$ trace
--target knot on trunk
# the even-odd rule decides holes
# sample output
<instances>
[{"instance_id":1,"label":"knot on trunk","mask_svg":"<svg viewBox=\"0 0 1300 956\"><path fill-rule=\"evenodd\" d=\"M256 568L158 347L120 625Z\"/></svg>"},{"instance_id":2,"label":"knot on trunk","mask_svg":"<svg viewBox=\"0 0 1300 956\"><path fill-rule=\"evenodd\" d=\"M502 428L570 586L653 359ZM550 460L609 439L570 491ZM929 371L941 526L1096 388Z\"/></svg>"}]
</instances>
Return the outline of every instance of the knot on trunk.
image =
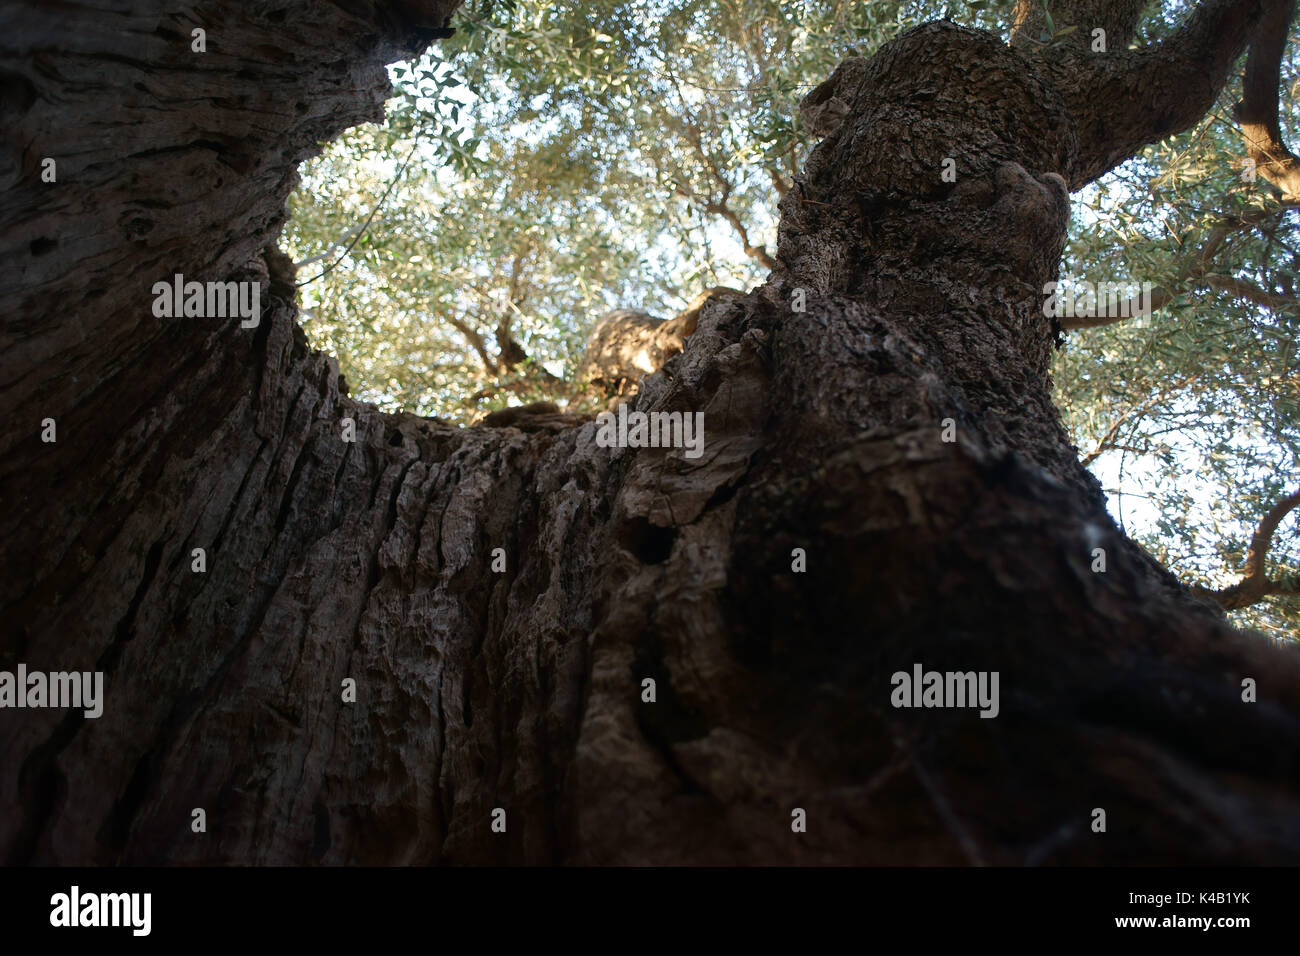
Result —
<instances>
[{"instance_id":1,"label":"knot on trunk","mask_svg":"<svg viewBox=\"0 0 1300 956\"><path fill-rule=\"evenodd\" d=\"M964 221L982 215L1003 195L1007 169L1014 167L1047 189L1021 191L1026 200L990 241L1011 237L1025 216L1050 227L1034 229L1035 243L1055 247L1064 237L1065 222L1057 208L1063 197L1056 185L1072 167L1079 149L1075 127L1061 94L1039 76L1030 61L991 34L941 21L918 26L885 45L869 60L847 59L800 104L805 124L825 137L809 156L804 175L782 200L778 258L797 274L810 268L813 285L847 289L890 256L915 261L916 248L898 235L927 234L928 255L938 264L952 255L966 255ZM962 202L946 202L957 192Z\"/></svg>"},{"instance_id":2,"label":"knot on trunk","mask_svg":"<svg viewBox=\"0 0 1300 956\"><path fill-rule=\"evenodd\" d=\"M1031 170L1062 173L1071 167L1078 149L1076 133L1065 102L1055 89L1040 78L1028 60L988 33L941 21L922 25L885 44L871 60L847 59L801 103L801 113L811 130L826 136L809 157L803 182L814 198L829 202L858 196L878 203L943 197L963 178L991 171L1001 163L1014 162Z\"/></svg>"}]
</instances>

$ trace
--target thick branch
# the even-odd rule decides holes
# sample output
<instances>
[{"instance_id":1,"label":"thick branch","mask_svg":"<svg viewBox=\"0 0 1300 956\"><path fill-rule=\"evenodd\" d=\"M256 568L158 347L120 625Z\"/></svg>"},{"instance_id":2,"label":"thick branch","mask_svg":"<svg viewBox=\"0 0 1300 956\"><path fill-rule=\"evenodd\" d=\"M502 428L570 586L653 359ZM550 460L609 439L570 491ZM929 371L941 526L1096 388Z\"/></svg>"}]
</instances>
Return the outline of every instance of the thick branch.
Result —
<instances>
[{"instance_id":1,"label":"thick branch","mask_svg":"<svg viewBox=\"0 0 1300 956\"><path fill-rule=\"evenodd\" d=\"M522 315L519 305L521 298L522 267L525 253L517 253L512 261L510 281L506 297L506 303L499 320L496 332L496 338L502 367L507 370L527 360L528 356L525 350L511 335L511 313Z\"/></svg>"},{"instance_id":2,"label":"thick branch","mask_svg":"<svg viewBox=\"0 0 1300 956\"><path fill-rule=\"evenodd\" d=\"M767 170L768 174L773 186L779 197L784 197L791 187L791 182L782 177L779 171L774 167L769 166Z\"/></svg>"},{"instance_id":3,"label":"thick branch","mask_svg":"<svg viewBox=\"0 0 1300 956\"><path fill-rule=\"evenodd\" d=\"M1142 296L1136 296L1126 300L1113 314L1099 315L1069 315L1057 317L1062 330L1073 330L1102 327L1144 316ZM1148 306L1149 312L1158 311L1174 299L1176 294L1161 287L1151 289Z\"/></svg>"},{"instance_id":4,"label":"thick branch","mask_svg":"<svg viewBox=\"0 0 1300 956\"><path fill-rule=\"evenodd\" d=\"M1069 43L1089 48L1092 40L1092 31L1097 28L1105 30L1109 49L1125 49L1133 37L1143 9L1150 0L1056 0L1048 6L1057 32L1074 25L1078 29L1069 36ZM1044 8L1041 0L1018 0L1014 13L1010 42L1019 48L1038 43L1041 32L1051 32L1043 15Z\"/></svg>"},{"instance_id":5,"label":"thick branch","mask_svg":"<svg viewBox=\"0 0 1300 956\"><path fill-rule=\"evenodd\" d=\"M1246 280L1220 274L1207 274L1200 277L1209 286L1274 312L1300 307L1300 297L1272 292ZM1102 327L1124 322L1143 315L1141 296L1127 299L1113 314L1086 316L1061 316L1058 320L1063 330L1071 330ZM1151 289L1149 312L1159 311L1187 289L1172 290L1159 287Z\"/></svg>"},{"instance_id":6,"label":"thick branch","mask_svg":"<svg viewBox=\"0 0 1300 956\"><path fill-rule=\"evenodd\" d=\"M1266 575L1265 562L1272 543L1273 536L1282 520L1300 504L1300 489L1274 505L1261 520L1252 538L1245 562L1242 580L1233 586L1216 591L1202 590L1227 610L1247 607L1271 595L1291 595L1300 594L1300 579L1284 582L1270 580Z\"/></svg>"},{"instance_id":7,"label":"thick branch","mask_svg":"<svg viewBox=\"0 0 1300 956\"><path fill-rule=\"evenodd\" d=\"M1196 8L1183 26L1169 38L1136 51L1127 51L1107 36L1106 52L1095 52L1083 42L1036 47L1023 41L1020 50L1036 60L1064 97L1078 127L1080 149L1078 159L1069 177L1070 189L1077 190L1136 154L1142 147L1193 127L1209 110L1227 82L1231 66L1248 43L1263 15L1292 0L1209 0Z\"/></svg>"},{"instance_id":8,"label":"thick branch","mask_svg":"<svg viewBox=\"0 0 1300 956\"><path fill-rule=\"evenodd\" d=\"M1157 287L1152 290L1149 305L1151 312L1157 311L1168 304L1198 281L1272 311L1300 307L1300 299L1292 295L1276 293L1243 279L1210 272L1214 260L1229 235L1247 226L1259 225L1270 216L1267 212L1258 211L1223 221L1212 229L1204 245L1185 260L1178 273L1179 280L1172 289ZM1112 314L1093 316L1062 316L1058 320L1064 330L1104 327L1142 315L1140 298L1131 298Z\"/></svg>"},{"instance_id":9,"label":"thick branch","mask_svg":"<svg viewBox=\"0 0 1300 956\"><path fill-rule=\"evenodd\" d=\"M1212 287L1230 293L1235 296L1272 311L1279 311L1300 305L1300 301L1294 296L1271 292L1251 282L1231 276L1216 274L1206 274L1203 279Z\"/></svg>"},{"instance_id":10,"label":"thick branch","mask_svg":"<svg viewBox=\"0 0 1300 956\"><path fill-rule=\"evenodd\" d=\"M1300 162L1283 141L1279 119L1279 88L1282 58L1289 26L1295 9L1295 0L1287 0L1273 7L1261 20L1252 40L1243 81L1243 98L1233 113L1240 124L1248 155L1258 173L1280 190L1284 200L1300 200Z\"/></svg>"}]
</instances>

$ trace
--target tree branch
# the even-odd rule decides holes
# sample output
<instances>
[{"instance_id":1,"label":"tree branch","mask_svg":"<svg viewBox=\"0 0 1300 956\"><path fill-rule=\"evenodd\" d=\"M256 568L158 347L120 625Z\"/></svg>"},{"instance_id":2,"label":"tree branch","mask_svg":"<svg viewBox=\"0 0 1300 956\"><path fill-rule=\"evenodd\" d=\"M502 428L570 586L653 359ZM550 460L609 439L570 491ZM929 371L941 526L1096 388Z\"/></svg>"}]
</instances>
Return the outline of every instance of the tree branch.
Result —
<instances>
[{"instance_id":1,"label":"tree branch","mask_svg":"<svg viewBox=\"0 0 1300 956\"><path fill-rule=\"evenodd\" d=\"M754 245L750 241L747 229L737 213L727 203L733 191L733 185L704 146L702 134L694 118L687 114L683 124L683 134L700 158L709 176L717 185L722 194L719 200L712 200L712 188L709 199L703 200L679 186L675 191L689 201L698 203L704 211L722 218L732 226L739 238L746 255L757 260L766 268L773 271L777 269L777 263L763 245ZM685 109L687 104L678 87L677 91ZM777 179L773 175L773 183L777 185Z\"/></svg>"},{"instance_id":2,"label":"tree branch","mask_svg":"<svg viewBox=\"0 0 1300 956\"><path fill-rule=\"evenodd\" d=\"M792 185L790 181L782 177L778 169L773 166L768 166L767 171L773 186L779 197L784 197L790 189Z\"/></svg>"},{"instance_id":3,"label":"tree branch","mask_svg":"<svg viewBox=\"0 0 1300 956\"><path fill-rule=\"evenodd\" d=\"M1258 173L1279 189L1284 200L1300 201L1300 162L1283 141L1279 119L1279 91L1282 58L1295 5L1294 0L1285 0L1274 7L1261 19L1252 40L1243 80L1243 98L1234 109L1234 116L1240 124L1248 155Z\"/></svg>"},{"instance_id":4,"label":"tree branch","mask_svg":"<svg viewBox=\"0 0 1300 956\"><path fill-rule=\"evenodd\" d=\"M760 262L764 267L770 270L774 270L778 267L776 262L767 251L764 246L751 244L747 230L738 215L724 202L709 202L704 204L704 210L720 217L731 224L739 239L746 254Z\"/></svg>"},{"instance_id":5,"label":"tree branch","mask_svg":"<svg viewBox=\"0 0 1300 956\"><path fill-rule=\"evenodd\" d=\"M1179 280L1174 289L1158 287L1151 291L1150 311L1154 312L1164 307L1198 280L1211 286L1273 311L1300 307L1300 299L1293 295L1275 293L1243 279L1210 272L1214 258L1223 246L1228 236L1247 226L1260 225L1272 214L1262 211L1256 211L1245 215L1223 220L1212 229L1204 245L1193 255L1187 258L1178 273ZM1140 316L1140 297L1126 300L1113 316L1061 316L1057 319L1064 330L1104 327Z\"/></svg>"},{"instance_id":6,"label":"tree branch","mask_svg":"<svg viewBox=\"0 0 1300 956\"><path fill-rule=\"evenodd\" d=\"M1077 15L1084 23L1064 44L1036 45L1025 39L1020 40L1019 51L1031 57L1061 93L1078 127L1079 156L1068 178L1072 191L1083 187L1137 153L1144 146L1193 127L1208 112L1226 84L1233 63L1255 33L1262 17L1293 0L1206 0L1195 9L1182 27L1164 40L1130 52L1108 35L1106 52L1091 52L1087 22L1091 10L1128 9L1118 1L1080 4Z\"/></svg>"},{"instance_id":7,"label":"tree branch","mask_svg":"<svg viewBox=\"0 0 1300 956\"><path fill-rule=\"evenodd\" d=\"M1225 275L1211 273L1197 277L1213 288L1228 292L1234 296L1274 312L1300 307L1300 297L1268 291L1249 281ZM1058 320L1063 330L1073 330L1103 327L1141 317L1141 297L1128 298L1113 315L1079 316L1059 316ZM1155 312L1167 305L1186 289L1171 291L1161 287L1152 288L1150 299L1150 311Z\"/></svg>"},{"instance_id":8,"label":"tree branch","mask_svg":"<svg viewBox=\"0 0 1300 956\"><path fill-rule=\"evenodd\" d=\"M391 181L370 213L357 229L351 241L339 256L319 273L311 278L295 283L299 287L309 284L323 277L335 268L347 255L360 239L386 201L405 171L419 144L420 131L417 131L411 147Z\"/></svg>"},{"instance_id":9,"label":"tree branch","mask_svg":"<svg viewBox=\"0 0 1300 956\"><path fill-rule=\"evenodd\" d=\"M1216 274L1207 274L1203 278L1211 287L1232 293L1236 298L1241 298L1272 311L1280 311L1300 305L1300 300L1293 295L1286 295L1268 291L1251 282L1231 276Z\"/></svg>"},{"instance_id":10,"label":"tree branch","mask_svg":"<svg viewBox=\"0 0 1300 956\"><path fill-rule=\"evenodd\" d=\"M359 223L346 230L340 237L329 244L319 254L302 259L293 263L295 270L328 258L332 251L343 246L348 240L367 227L366 223ZM391 217L382 217L373 220L368 224L378 226L391 221Z\"/></svg>"},{"instance_id":11,"label":"tree branch","mask_svg":"<svg viewBox=\"0 0 1300 956\"><path fill-rule=\"evenodd\" d=\"M1143 317L1141 295L1125 300L1114 314L1086 316L1074 315L1058 316L1058 322L1063 330L1072 330L1102 327L1127 321L1133 318ZM1175 294L1161 287L1154 287L1150 292L1149 312L1156 312L1173 300Z\"/></svg>"},{"instance_id":12,"label":"tree branch","mask_svg":"<svg viewBox=\"0 0 1300 956\"><path fill-rule=\"evenodd\" d=\"M1105 29L1109 49L1125 49L1132 40L1142 12L1150 0L1054 0L1049 8L1058 32L1068 26L1079 27L1068 39L1071 44L1090 48L1093 28ZM1018 0L1014 13L1010 41L1012 45L1022 48L1038 43L1039 33L1048 32L1042 0Z\"/></svg>"},{"instance_id":13,"label":"tree branch","mask_svg":"<svg viewBox=\"0 0 1300 956\"><path fill-rule=\"evenodd\" d=\"M1217 601L1224 609L1233 610L1250 606L1271 595L1291 595L1300 594L1300 579L1284 582L1271 580L1266 576L1265 563L1275 531L1283 519L1300 504L1300 489L1273 505L1261 520L1252 538L1247 555L1241 581L1227 588L1214 591L1203 588L1196 589Z\"/></svg>"},{"instance_id":14,"label":"tree branch","mask_svg":"<svg viewBox=\"0 0 1300 956\"><path fill-rule=\"evenodd\" d=\"M1198 376L1192 375L1170 384L1158 390L1139 406L1129 405L1114 421L1092 451L1081 459L1081 465L1088 467L1107 450L1118 449L1139 453L1137 449L1127 446L1118 444L1116 440L1123 425L1137 416L1138 420L1156 404L1163 401L1169 396L1190 384Z\"/></svg>"},{"instance_id":15,"label":"tree branch","mask_svg":"<svg viewBox=\"0 0 1300 956\"><path fill-rule=\"evenodd\" d=\"M522 316L522 312L519 308L522 267L525 256L525 252L519 252L513 257L509 285L506 296L506 303L499 318L496 333L496 337L501 365L505 371L528 359L526 351L511 335L511 311Z\"/></svg>"},{"instance_id":16,"label":"tree branch","mask_svg":"<svg viewBox=\"0 0 1300 956\"><path fill-rule=\"evenodd\" d=\"M494 373L499 370L496 362L487 350L485 341L480 333L466 323L451 315L447 315L443 318L465 338L478 354L484 365L486 370Z\"/></svg>"}]
</instances>

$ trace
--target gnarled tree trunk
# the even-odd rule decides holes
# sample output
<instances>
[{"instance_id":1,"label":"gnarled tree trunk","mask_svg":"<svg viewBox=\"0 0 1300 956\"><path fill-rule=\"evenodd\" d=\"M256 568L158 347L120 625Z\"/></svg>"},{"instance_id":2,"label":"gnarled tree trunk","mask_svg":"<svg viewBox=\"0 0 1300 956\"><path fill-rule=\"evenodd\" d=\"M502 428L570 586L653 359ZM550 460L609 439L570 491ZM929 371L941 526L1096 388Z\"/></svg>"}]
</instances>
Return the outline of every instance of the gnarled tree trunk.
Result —
<instances>
[{"instance_id":1,"label":"gnarled tree trunk","mask_svg":"<svg viewBox=\"0 0 1300 956\"><path fill-rule=\"evenodd\" d=\"M103 717L55 710L0 710L0 847L10 863L834 862L838 863L1300 861L1300 668L1295 657L1233 630L1118 532L1057 419L1047 373L1055 333L1038 292L1056 274L1073 189L1203 112L1266 2L1208 2L1162 52L1161 69L1214 48L1209 76L1195 91L1168 84L1139 52L1059 71L1050 58L944 22L923 26L836 72L807 102L827 135L782 203L779 268L760 290L707 303L683 352L643 383L636 408L705 413L705 452L599 447L590 420L561 429L467 428L373 410L340 394L336 363L306 348L284 283L265 282L261 323L153 317L154 281L267 278L261 252L277 235L297 164L324 138L377 115L387 86L381 65L427 43L454 3L213 3L189 13L127 14L85 3L57 22L26 2L0 12L6 151L0 439L2 666L106 673ZM913 668L1000 673L1000 713L891 707L891 674ZM1106 81L1149 104L1142 116L1109 123ZM190 53L191 28L207 29L207 54ZM1259 681L1259 702L1242 702L1242 679ZM57 160L57 182L41 182L42 158ZM41 442L43 419L57 422L57 443ZM193 833L190 811L202 807L208 831Z\"/></svg>"}]
</instances>

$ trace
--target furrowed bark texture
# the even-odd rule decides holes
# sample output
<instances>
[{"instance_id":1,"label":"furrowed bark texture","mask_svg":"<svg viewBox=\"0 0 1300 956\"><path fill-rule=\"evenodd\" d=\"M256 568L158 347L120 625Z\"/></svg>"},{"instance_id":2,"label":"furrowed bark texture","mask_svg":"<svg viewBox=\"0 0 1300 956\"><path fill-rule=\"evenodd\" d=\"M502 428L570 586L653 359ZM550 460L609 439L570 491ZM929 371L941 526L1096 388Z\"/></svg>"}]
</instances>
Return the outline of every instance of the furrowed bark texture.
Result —
<instances>
[{"instance_id":1,"label":"furrowed bark texture","mask_svg":"<svg viewBox=\"0 0 1300 956\"><path fill-rule=\"evenodd\" d=\"M1295 862L1300 859L1300 668L1295 657L1233 630L1118 533L1059 423L1046 378L1054 334L1036 292L1055 275L1081 143L1066 99L1027 58L987 34L931 23L842 68L809 99L829 131L783 202L778 272L757 292L705 302L684 351L642 384L637 409L705 413L705 451L598 447L594 422L460 429L429 419L379 413L340 394L336 363L306 348L284 283L266 282L262 323L152 317L150 285L163 278L264 278L261 250L277 231L296 165L322 139L375 114L386 87L380 64L416 49L446 14L361 3L210 5L158 20L78 6L54 33L30 6L6 7L6 121L16 132L4 198L3 316L3 667L106 672L103 717L57 710L0 710L0 851L10 863L836 862L887 863ZM890 675L925 669L999 671L1001 712L892 708ZM190 16L210 18L208 60L186 54ZM39 182L39 157L60 157L58 184ZM1259 680L1259 702L1240 701L1244 677ZM941 160L957 157L958 183L942 182ZM58 443L39 441L43 418L57 420ZM207 833L190 831L194 807L208 811ZM507 832L491 831L493 808L507 810ZM793 809L807 811L807 833L791 832ZM1107 833L1089 829L1096 807L1107 810ZM206 573L190 570L196 547L207 549ZM657 701L642 702L643 679L656 680Z\"/></svg>"}]
</instances>

